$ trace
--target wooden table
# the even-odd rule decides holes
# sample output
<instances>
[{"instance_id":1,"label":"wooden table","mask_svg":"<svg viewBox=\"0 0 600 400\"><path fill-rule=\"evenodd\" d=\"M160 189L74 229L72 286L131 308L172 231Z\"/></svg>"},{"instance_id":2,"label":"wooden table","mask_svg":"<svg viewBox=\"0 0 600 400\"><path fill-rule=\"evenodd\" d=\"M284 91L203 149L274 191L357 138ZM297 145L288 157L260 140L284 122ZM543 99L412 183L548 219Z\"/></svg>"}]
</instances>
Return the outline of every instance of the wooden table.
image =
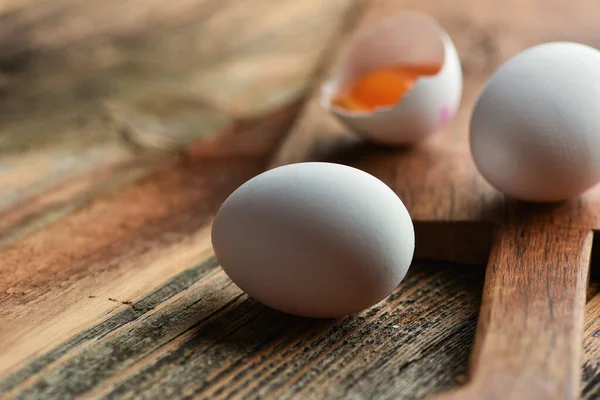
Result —
<instances>
[{"instance_id":1,"label":"wooden table","mask_svg":"<svg viewBox=\"0 0 600 400\"><path fill-rule=\"evenodd\" d=\"M221 203L238 185L271 165L284 137L300 128L294 118L307 114L303 102L342 40L355 24L393 4L393 10L420 9L437 18L450 33L461 55L465 77L465 96L460 114L449 129L465 129L475 95L490 73L517 50L544 41L568 39L599 47L598 22L600 7L595 0L455 1L261 0L181 0L169 3L157 0L51 1L11 0L0 3L0 392L6 398L132 397L277 398L423 398L464 383L481 297L485 269L471 265L416 261L402 284L389 298L361 314L334 321L301 319L275 312L251 300L228 280L213 257L209 236L211 219ZM582 396L591 399L600 396L600 298L593 284L589 291L585 327ZM393 150L366 148L371 156L394 160ZM315 141L316 154L326 145Z\"/></svg>"}]
</instances>

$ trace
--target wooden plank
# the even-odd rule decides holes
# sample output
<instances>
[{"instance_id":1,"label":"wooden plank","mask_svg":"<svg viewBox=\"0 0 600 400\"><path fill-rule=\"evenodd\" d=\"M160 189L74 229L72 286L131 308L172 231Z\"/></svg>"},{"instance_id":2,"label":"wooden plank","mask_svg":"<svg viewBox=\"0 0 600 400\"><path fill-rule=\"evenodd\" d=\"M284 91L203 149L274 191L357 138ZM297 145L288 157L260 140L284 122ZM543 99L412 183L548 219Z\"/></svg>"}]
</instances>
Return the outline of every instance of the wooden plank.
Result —
<instances>
[{"instance_id":1,"label":"wooden plank","mask_svg":"<svg viewBox=\"0 0 600 400\"><path fill-rule=\"evenodd\" d=\"M506 229L501 230L492 250L486 274L483 300L472 363L471 381L467 387L443 398L469 399L492 398L502 393L503 398L511 399L530 398L559 399L573 399L578 397L581 368L581 343L583 328L584 310L592 241L592 232L563 229L521 219Z\"/></svg>"},{"instance_id":2,"label":"wooden plank","mask_svg":"<svg viewBox=\"0 0 600 400\"><path fill-rule=\"evenodd\" d=\"M270 310L243 295L216 265L212 257L197 266L184 271L150 295L123 308L103 322L86 330L2 381L0 389L6 398L27 397L65 397L78 396L116 398L133 398L143 392L147 397L183 397L195 395L205 398L294 398L301 395L310 398L362 398L366 396L382 398L415 398L452 386L455 376L464 373L469 346L474 331L483 274L483 270L464 267L441 268L423 263L414 265L406 279L391 297L365 312L336 321L299 318Z\"/></svg>"},{"instance_id":3,"label":"wooden plank","mask_svg":"<svg viewBox=\"0 0 600 400\"><path fill-rule=\"evenodd\" d=\"M582 377L582 398L592 400L600 397L600 296L596 295L587 305L586 310L586 316L584 326L583 351L584 359Z\"/></svg>"}]
</instances>

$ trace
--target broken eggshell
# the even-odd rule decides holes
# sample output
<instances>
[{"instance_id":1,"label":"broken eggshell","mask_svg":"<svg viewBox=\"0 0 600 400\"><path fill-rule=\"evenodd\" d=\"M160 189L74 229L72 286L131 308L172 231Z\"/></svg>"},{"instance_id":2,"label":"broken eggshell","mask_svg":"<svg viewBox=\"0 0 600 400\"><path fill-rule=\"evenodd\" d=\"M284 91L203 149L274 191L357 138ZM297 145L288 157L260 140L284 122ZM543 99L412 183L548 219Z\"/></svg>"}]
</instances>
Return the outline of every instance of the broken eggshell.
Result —
<instances>
[{"instance_id":1,"label":"broken eggshell","mask_svg":"<svg viewBox=\"0 0 600 400\"><path fill-rule=\"evenodd\" d=\"M359 35L352 42L345 57L333 78L324 84L321 91L321 105L344 123L351 131L371 141L389 145L401 145L418 141L437 131L453 118L458 108L462 93L462 74L460 60L453 44L448 34L436 21L425 15L418 13L402 13L383 22ZM404 94L395 105L378 107L371 111L352 111L332 104L332 97L346 90L359 78L372 71L387 67L423 65L441 65L440 70L434 75L419 77L410 91Z\"/></svg>"}]
</instances>

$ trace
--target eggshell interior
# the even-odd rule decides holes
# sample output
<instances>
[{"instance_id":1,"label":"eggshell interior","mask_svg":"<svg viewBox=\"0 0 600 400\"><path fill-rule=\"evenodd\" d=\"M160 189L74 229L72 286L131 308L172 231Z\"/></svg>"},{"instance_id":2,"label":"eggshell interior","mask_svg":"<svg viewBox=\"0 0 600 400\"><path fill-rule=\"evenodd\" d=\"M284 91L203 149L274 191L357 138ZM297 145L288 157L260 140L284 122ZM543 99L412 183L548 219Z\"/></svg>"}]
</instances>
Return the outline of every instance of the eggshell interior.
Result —
<instances>
[{"instance_id":1,"label":"eggshell interior","mask_svg":"<svg viewBox=\"0 0 600 400\"><path fill-rule=\"evenodd\" d=\"M386 21L365 34L357 38L347 55L346 60L339 69L336 82L336 91L341 91L347 88L353 81L370 72L386 66L417 65L443 65L445 56L444 44L439 32L426 21L420 18L405 18Z\"/></svg>"},{"instance_id":2,"label":"eggshell interior","mask_svg":"<svg viewBox=\"0 0 600 400\"><path fill-rule=\"evenodd\" d=\"M346 55L332 79L323 85L321 95L321 105L341 120L351 131L368 139L386 144L403 144L417 141L431 134L446 124L456 114L462 93L462 74L459 57L452 42L446 32L436 21L420 13L404 13L387 20L357 36L350 45ZM379 107L371 112L354 111L332 105L331 100L336 94L347 89L355 80L366 73L385 67L423 64L441 64L441 69L436 75L420 77L410 91L402 96L396 105Z\"/></svg>"}]
</instances>

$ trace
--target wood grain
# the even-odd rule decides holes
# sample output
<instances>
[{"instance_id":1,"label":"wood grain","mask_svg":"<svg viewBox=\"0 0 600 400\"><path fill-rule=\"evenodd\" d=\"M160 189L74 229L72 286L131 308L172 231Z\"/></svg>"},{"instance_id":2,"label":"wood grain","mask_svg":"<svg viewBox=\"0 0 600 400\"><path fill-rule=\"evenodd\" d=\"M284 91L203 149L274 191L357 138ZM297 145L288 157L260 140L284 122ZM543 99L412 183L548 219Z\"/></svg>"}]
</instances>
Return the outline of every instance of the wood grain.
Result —
<instances>
[{"instance_id":1,"label":"wood grain","mask_svg":"<svg viewBox=\"0 0 600 400\"><path fill-rule=\"evenodd\" d=\"M584 358L582 377L582 399L597 399L600 395L600 296L597 295L591 299L586 308L586 316L584 326L583 350Z\"/></svg>"},{"instance_id":2,"label":"wood grain","mask_svg":"<svg viewBox=\"0 0 600 400\"><path fill-rule=\"evenodd\" d=\"M421 263L416 265L392 296L365 312L339 320L313 320L290 316L266 308L243 295L217 266L213 257L196 266L184 271L152 293L120 309L104 321L82 332L2 381L0 391L7 398L38 398L79 396L113 398L136 398L141 392L147 398L171 396L184 398L198 395L204 398L365 398L417 398L452 386L455 376L465 372L469 344L474 332L484 270L457 266L446 268Z\"/></svg>"},{"instance_id":3,"label":"wood grain","mask_svg":"<svg viewBox=\"0 0 600 400\"><path fill-rule=\"evenodd\" d=\"M543 40L572 39L598 47L596 2L552 0L453 2L421 1L238 1L186 0L174 4L139 0L90 2L71 0L34 2L17 0L0 4L0 106L0 210L0 396L4 398L268 398L421 399L467 383L467 362L477 323L485 269L444 262L415 262L405 280L390 297L365 312L336 321L317 321L288 316L266 308L246 297L229 281L213 258L208 234L212 216L223 199L242 182L270 166L309 159L328 160L357 166L381 178L401 196L416 219L417 256L484 265L492 248L491 268L486 274L482 320L474 359L486 360L509 344L527 348L531 336L498 338L494 325L507 321L522 329L515 316L535 321L539 330L553 315L565 332L555 332L556 349L547 352L548 359L564 358L565 362L540 363L552 332L526 331L540 336L540 347L514 369L515 352L490 367L554 378L570 397L577 382L577 327L580 323L586 250L590 249L589 228L596 226L596 189L580 199L546 208L512 203L491 189L476 173L465 145L468 116L478 90L497 65L522 48ZM417 8L439 19L452 36L463 60L465 94L459 116L441 133L415 148L387 149L365 144L348 134L310 98L276 156L272 154L295 119L299 100L310 86L321 59L339 56L331 47L362 10L359 27L369 26L391 12ZM585 322L582 395L590 399L599 396L598 295L591 289ZM496 280L535 278L544 271L566 273L564 293L552 280L551 307L542 281L536 279L528 298L533 314L511 306L511 314L497 312L510 304L523 305L523 290L502 292L511 303L498 301ZM526 224L526 241L510 223L515 212L529 218L534 210L539 231ZM139 149L170 147L181 154L133 154L123 148L122 137ZM526 263L510 262L512 269L494 268L516 258L515 247ZM474 373L469 384L482 385Z\"/></svg>"},{"instance_id":4,"label":"wood grain","mask_svg":"<svg viewBox=\"0 0 600 400\"><path fill-rule=\"evenodd\" d=\"M444 398L472 399L493 398L520 399L527 398L560 399L573 399L578 398L581 369L581 346L583 327L585 300L592 242L592 232L558 228L526 220L517 222L499 231L493 247L487 269L482 306L472 361L471 381L465 389Z\"/></svg>"}]
</instances>

